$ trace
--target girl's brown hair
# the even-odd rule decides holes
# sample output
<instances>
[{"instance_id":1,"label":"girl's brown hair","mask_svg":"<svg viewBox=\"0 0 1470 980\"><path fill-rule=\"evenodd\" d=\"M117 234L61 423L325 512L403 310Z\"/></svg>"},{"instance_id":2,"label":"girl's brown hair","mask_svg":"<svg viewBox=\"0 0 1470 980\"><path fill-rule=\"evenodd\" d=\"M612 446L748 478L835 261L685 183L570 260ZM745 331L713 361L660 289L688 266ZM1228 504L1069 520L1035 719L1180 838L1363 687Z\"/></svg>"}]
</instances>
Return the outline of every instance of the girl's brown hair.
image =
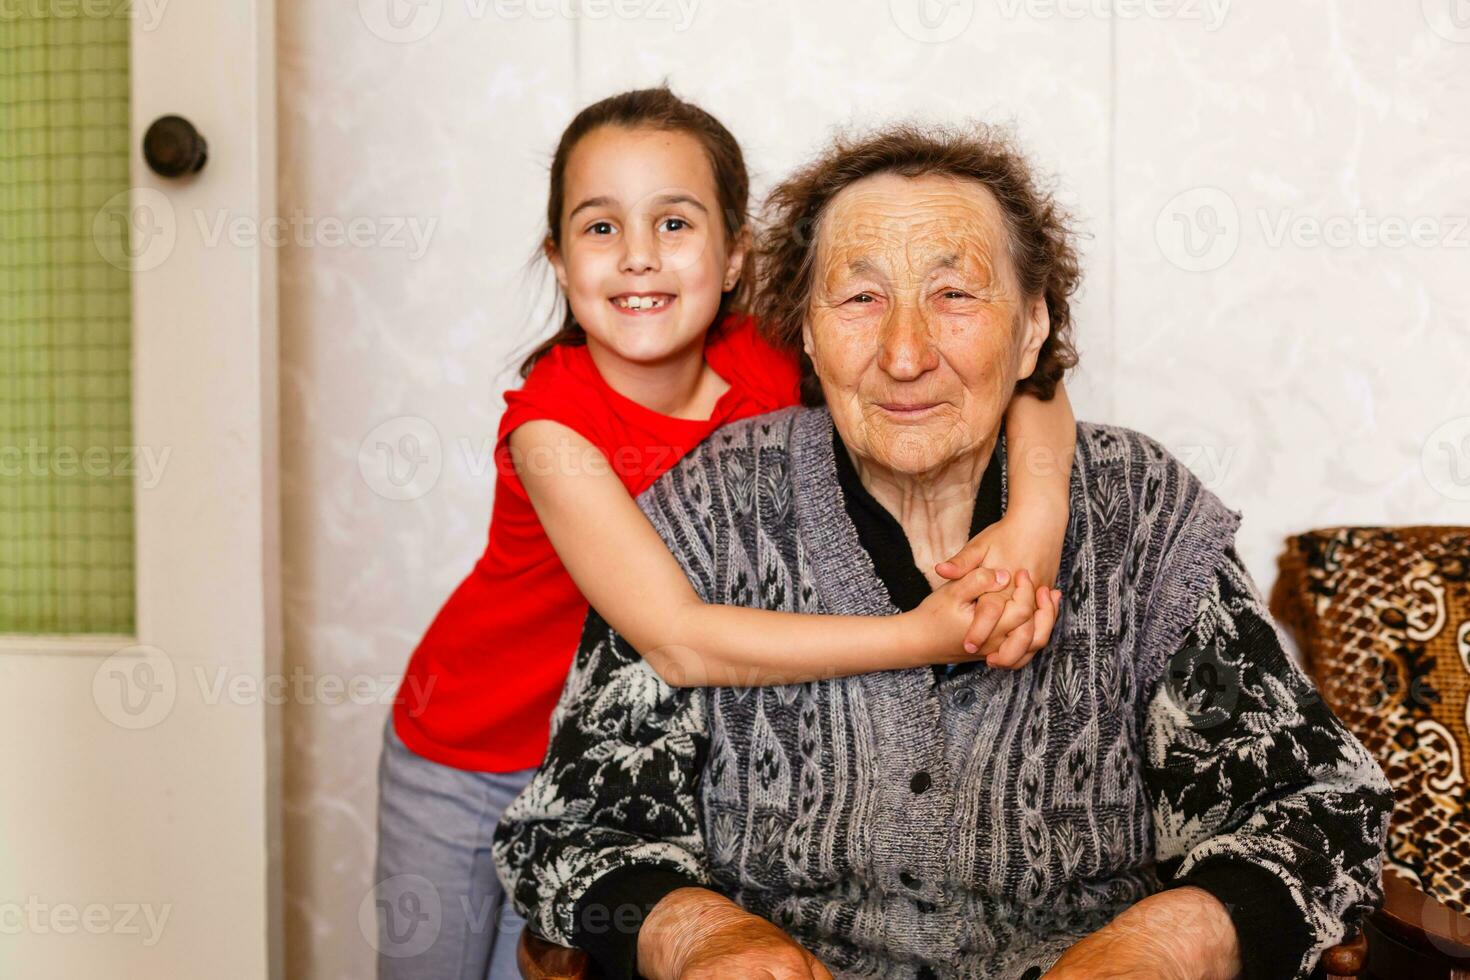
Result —
<instances>
[{"instance_id":1,"label":"girl's brown hair","mask_svg":"<svg viewBox=\"0 0 1470 980\"><path fill-rule=\"evenodd\" d=\"M547 237L559 250L562 246L560 222L565 202L564 180L568 159L579 140L603 126L685 132L700 142L710 163L729 240L734 240L748 225L749 179L740 145L724 125L706 111L677 97L665 84L658 87L623 92L587 106L571 122L561 136L550 167L547 213ZM527 377L538 360L559 344L586 344L586 335L563 296L561 302L565 307L560 328L531 352L520 367L521 378ZM715 322L717 327L734 307L742 286L738 284L723 294Z\"/></svg>"},{"instance_id":2,"label":"girl's brown hair","mask_svg":"<svg viewBox=\"0 0 1470 980\"><path fill-rule=\"evenodd\" d=\"M1072 339L1071 298L1079 286L1081 274L1070 219L1051 194L1039 185L1028 163L1005 131L980 124L960 130L901 123L857 138L838 137L819 158L777 186L767 200L768 222L757 249L758 271L753 311L774 345L800 354L802 403L817 406L824 402L810 359L802 350L802 333L815 275L816 234L824 211L838 192L866 177L888 172L912 179L931 174L979 182L995 196L1005 217L1011 258L1024 297L1045 297L1051 328L1040 349L1034 372L1016 387L1050 400L1063 373L1078 362Z\"/></svg>"}]
</instances>

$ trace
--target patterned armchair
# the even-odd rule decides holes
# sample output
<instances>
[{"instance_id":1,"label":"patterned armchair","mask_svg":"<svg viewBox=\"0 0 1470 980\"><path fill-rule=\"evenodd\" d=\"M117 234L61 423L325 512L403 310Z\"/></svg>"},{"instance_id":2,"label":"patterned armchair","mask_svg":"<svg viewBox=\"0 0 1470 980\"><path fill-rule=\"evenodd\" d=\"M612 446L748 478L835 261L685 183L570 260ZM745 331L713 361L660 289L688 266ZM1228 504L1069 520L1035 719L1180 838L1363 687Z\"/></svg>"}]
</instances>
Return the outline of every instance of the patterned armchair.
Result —
<instances>
[{"instance_id":1,"label":"patterned armchair","mask_svg":"<svg viewBox=\"0 0 1470 980\"><path fill-rule=\"evenodd\" d=\"M1366 978L1470 978L1470 809L1470 527L1343 528L1316 530L1288 539L1271 599L1272 613L1295 634L1306 665L1327 703L1379 761L1394 788L1395 800L1384 878L1385 906L1366 924Z\"/></svg>"}]
</instances>

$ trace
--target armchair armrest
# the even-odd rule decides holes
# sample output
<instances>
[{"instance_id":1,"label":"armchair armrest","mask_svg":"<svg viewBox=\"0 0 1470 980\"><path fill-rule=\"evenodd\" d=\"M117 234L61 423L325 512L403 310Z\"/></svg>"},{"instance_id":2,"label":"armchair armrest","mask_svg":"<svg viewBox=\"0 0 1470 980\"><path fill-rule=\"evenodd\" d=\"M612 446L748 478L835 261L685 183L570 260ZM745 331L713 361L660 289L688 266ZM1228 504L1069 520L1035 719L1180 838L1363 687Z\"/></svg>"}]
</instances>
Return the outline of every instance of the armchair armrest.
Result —
<instances>
[{"instance_id":1,"label":"armchair armrest","mask_svg":"<svg viewBox=\"0 0 1470 980\"><path fill-rule=\"evenodd\" d=\"M1325 951L1321 962L1329 980L1357 980L1363 973L1367 957L1367 941L1365 935L1360 932L1355 937Z\"/></svg>"},{"instance_id":2,"label":"armchair armrest","mask_svg":"<svg viewBox=\"0 0 1470 980\"><path fill-rule=\"evenodd\" d=\"M588 975L588 957L584 951L561 946L550 942L534 934L527 925L521 932L517 949L517 963L523 980L584 980Z\"/></svg>"},{"instance_id":3,"label":"armchair armrest","mask_svg":"<svg viewBox=\"0 0 1470 980\"><path fill-rule=\"evenodd\" d=\"M1389 868L1383 875L1384 902L1381 910L1371 921L1386 934L1417 949L1428 951L1463 973L1470 964L1470 917L1460 913L1427 894L1411 881Z\"/></svg>"}]
</instances>

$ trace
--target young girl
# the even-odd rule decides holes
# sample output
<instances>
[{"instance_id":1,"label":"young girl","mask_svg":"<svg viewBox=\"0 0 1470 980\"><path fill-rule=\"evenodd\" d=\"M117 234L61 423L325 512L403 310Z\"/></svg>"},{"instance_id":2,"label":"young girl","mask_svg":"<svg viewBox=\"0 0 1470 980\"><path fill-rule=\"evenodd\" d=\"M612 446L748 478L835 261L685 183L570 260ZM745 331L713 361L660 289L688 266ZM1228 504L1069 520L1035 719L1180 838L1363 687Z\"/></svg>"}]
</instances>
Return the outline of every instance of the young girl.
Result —
<instances>
[{"instance_id":1,"label":"young girl","mask_svg":"<svg viewBox=\"0 0 1470 980\"><path fill-rule=\"evenodd\" d=\"M817 616L703 604L633 499L720 425L798 403L796 360L764 344L751 318L730 313L749 248L747 176L739 146L719 121L661 88L624 93L583 109L563 134L551 165L546 252L568 306L562 329L527 359L524 388L509 394L497 441L498 474L487 550L444 606L412 657L387 729L380 771L378 886L380 977L515 978L515 943L522 923L507 904L505 919L489 846L497 821L545 755L550 715L563 686L590 603L673 685L762 685L986 657L991 666L1021 667L1048 640L1060 593L1032 582L1031 568L1044 583L1055 575L1065 526L1073 421L1064 395L1047 403L1019 395L1008 409L1010 503L1005 516L930 577L941 586L914 611L887 617ZM1047 448L1061 464L1044 475L1021 465L1023 444Z\"/></svg>"}]
</instances>

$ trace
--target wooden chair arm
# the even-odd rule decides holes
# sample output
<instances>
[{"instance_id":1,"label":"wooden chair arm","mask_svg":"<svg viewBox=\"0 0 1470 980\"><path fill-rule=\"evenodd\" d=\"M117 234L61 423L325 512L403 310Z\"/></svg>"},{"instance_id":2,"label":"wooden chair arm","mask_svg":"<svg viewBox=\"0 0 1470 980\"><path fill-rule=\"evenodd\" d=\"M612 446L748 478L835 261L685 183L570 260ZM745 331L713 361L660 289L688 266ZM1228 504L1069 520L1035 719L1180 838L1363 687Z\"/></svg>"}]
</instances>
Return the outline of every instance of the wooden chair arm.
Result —
<instances>
[{"instance_id":1,"label":"wooden chair arm","mask_svg":"<svg viewBox=\"0 0 1470 980\"><path fill-rule=\"evenodd\" d=\"M517 948L517 963L523 980L585 980L588 974L588 957L584 951L561 946L550 942L534 934L528 926L522 929Z\"/></svg>"},{"instance_id":2,"label":"wooden chair arm","mask_svg":"<svg viewBox=\"0 0 1470 980\"><path fill-rule=\"evenodd\" d=\"M1367 957L1367 942L1365 934L1359 932L1355 937L1324 951L1321 962L1329 980L1357 980L1363 972Z\"/></svg>"},{"instance_id":3,"label":"wooden chair arm","mask_svg":"<svg viewBox=\"0 0 1470 980\"><path fill-rule=\"evenodd\" d=\"M1463 970L1470 965L1470 917L1458 912L1426 894L1412 882L1391 869L1386 869L1383 876L1384 903L1382 908L1373 921L1388 934L1418 949L1431 950L1450 964Z\"/></svg>"}]
</instances>

